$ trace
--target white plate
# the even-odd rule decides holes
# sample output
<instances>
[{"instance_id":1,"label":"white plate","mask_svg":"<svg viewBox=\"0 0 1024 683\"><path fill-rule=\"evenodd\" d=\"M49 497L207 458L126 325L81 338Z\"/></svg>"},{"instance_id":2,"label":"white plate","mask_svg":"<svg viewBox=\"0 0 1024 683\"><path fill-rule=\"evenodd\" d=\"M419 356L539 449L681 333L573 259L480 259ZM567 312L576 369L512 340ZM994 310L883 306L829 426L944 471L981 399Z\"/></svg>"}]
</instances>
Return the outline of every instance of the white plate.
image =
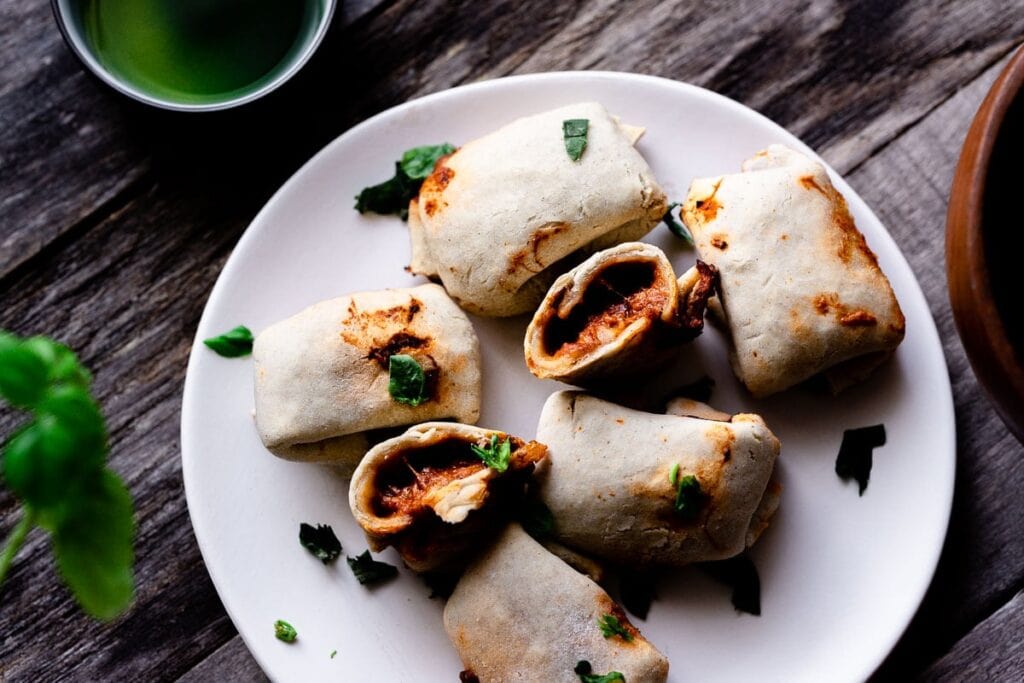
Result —
<instances>
[{"instance_id":1,"label":"white plate","mask_svg":"<svg viewBox=\"0 0 1024 683\"><path fill-rule=\"evenodd\" d=\"M287 463L264 451L253 428L251 362L219 358L199 341L242 323L256 331L317 301L353 291L412 285L418 281L402 271L409 259L406 225L394 218L359 216L352 200L360 188L391 176L395 159L408 147L449 141L458 145L517 117L580 100L598 100L625 121L648 127L639 146L671 198L680 199L694 177L738 171L740 161L773 142L810 152L798 139L760 115L717 94L677 82L636 75L588 72L515 77L461 87L404 104L362 123L327 146L282 187L248 228L212 291L190 356L182 413L182 461L187 499L199 546L224 605L258 663L275 680L457 681L461 666L441 627L441 605L408 570L396 581L368 590L357 583L343 559L327 568L302 549L297 538L299 522L331 523L350 556L367 546L347 507L347 482L317 466ZM812 681L864 679L877 667L907 625L931 580L946 533L954 482L955 440L951 391L938 334L913 273L888 233L860 198L833 172L834 179L895 289L907 319L907 336L892 362L867 382L834 399L799 389L756 403L742 393L726 364L724 338L710 327L688 351L678 377L680 384L708 373L718 382L711 403L727 411L760 411L783 443L779 464L784 488L780 513L752 553L762 578L762 617L736 614L726 589L692 568L663 583L642 632L671 659L672 681ZM560 385L534 379L521 358L525 320L475 320L484 353L484 399L480 424L532 438L543 400ZM876 450L869 488L863 497L836 477L833 467L844 429L884 422L889 443ZM647 238L667 250L679 273L692 263L693 254L660 225ZM291 646L274 639L272 624L281 617L296 626L300 638ZM382 559L399 564L389 550Z\"/></svg>"}]
</instances>

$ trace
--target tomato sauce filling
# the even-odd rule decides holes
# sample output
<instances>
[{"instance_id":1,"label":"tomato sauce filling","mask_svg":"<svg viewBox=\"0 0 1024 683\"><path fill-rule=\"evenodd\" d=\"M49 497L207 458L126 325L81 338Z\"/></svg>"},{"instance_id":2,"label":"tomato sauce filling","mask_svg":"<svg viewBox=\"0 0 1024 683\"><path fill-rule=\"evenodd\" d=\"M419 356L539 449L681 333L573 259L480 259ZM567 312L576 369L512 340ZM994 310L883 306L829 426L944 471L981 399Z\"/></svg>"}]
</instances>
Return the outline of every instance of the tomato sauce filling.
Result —
<instances>
[{"instance_id":1,"label":"tomato sauce filling","mask_svg":"<svg viewBox=\"0 0 1024 683\"><path fill-rule=\"evenodd\" d=\"M375 513L380 517L387 517L399 514L414 514L423 507L422 498L430 491L444 486L453 481L467 477L483 469L485 464L472 450L469 443L460 439L452 438L425 447L407 451L385 463L377 473L375 489L378 493L374 500Z\"/></svg>"},{"instance_id":2,"label":"tomato sauce filling","mask_svg":"<svg viewBox=\"0 0 1024 683\"><path fill-rule=\"evenodd\" d=\"M637 319L645 317L651 319L660 317L667 300L667 293L656 285L657 272L656 265L650 262L634 261L617 263L607 266L587 287L581 302L574 307L566 318L552 317L545 327L543 340L546 353L554 357L580 357L613 340ZM552 303L556 308L560 301L556 300Z\"/></svg>"}]
</instances>

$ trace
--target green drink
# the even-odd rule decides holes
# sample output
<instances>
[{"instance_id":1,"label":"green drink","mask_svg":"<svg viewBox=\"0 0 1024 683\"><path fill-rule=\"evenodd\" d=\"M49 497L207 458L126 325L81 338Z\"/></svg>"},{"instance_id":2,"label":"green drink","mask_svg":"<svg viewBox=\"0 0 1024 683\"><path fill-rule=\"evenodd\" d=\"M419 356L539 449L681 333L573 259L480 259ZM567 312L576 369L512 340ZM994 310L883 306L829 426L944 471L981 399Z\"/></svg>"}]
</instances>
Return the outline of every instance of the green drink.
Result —
<instances>
[{"instance_id":1,"label":"green drink","mask_svg":"<svg viewBox=\"0 0 1024 683\"><path fill-rule=\"evenodd\" d=\"M131 95L147 100L185 105L214 105L232 102L265 89L302 62L323 34L331 3L321 0L79 0L57 3L63 11L72 45L96 61L101 70Z\"/></svg>"}]
</instances>

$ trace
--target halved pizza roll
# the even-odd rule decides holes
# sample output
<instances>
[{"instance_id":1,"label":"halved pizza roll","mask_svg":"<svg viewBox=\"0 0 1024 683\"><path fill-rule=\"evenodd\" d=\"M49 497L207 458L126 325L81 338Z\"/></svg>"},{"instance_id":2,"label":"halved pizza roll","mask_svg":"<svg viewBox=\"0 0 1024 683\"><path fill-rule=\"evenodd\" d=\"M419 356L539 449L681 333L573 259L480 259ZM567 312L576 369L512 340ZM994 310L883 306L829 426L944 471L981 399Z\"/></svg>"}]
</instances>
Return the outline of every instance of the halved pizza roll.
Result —
<instances>
[{"instance_id":1,"label":"halved pizza roll","mask_svg":"<svg viewBox=\"0 0 1024 683\"><path fill-rule=\"evenodd\" d=\"M365 533L372 550L377 551L393 545L411 569L420 572L451 568L452 564L467 560L473 550L507 521L524 492L525 483L536 463L545 457L546 447L536 442L527 442L501 432L457 423L433 422L415 426L400 436L383 442L371 449L354 473L350 486L349 501L354 517Z\"/></svg>"},{"instance_id":2,"label":"halved pizza roll","mask_svg":"<svg viewBox=\"0 0 1024 683\"><path fill-rule=\"evenodd\" d=\"M643 236L661 220L667 208L666 198L646 162L633 146L642 130L622 125L598 103L579 103L516 120L497 131L466 144L438 162L410 207L409 224L412 247L411 272L439 280L462 307L473 313L490 316L510 316L533 310L556 275L590 252ZM587 120L586 147L577 161L570 158L566 150L562 122L573 119Z\"/></svg>"},{"instance_id":3,"label":"halved pizza roll","mask_svg":"<svg viewBox=\"0 0 1024 683\"><path fill-rule=\"evenodd\" d=\"M535 376L579 384L585 384L649 370L667 361L679 345L695 338L702 331L707 303L717 284L717 272L700 261L678 280L664 252L650 244L630 242L598 252L556 280L539 306L526 332L524 349L527 366Z\"/></svg>"},{"instance_id":4,"label":"halved pizza roll","mask_svg":"<svg viewBox=\"0 0 1024 683\"><path fill-rule=\"evenodd\" d=\"M638 565L681 565L729 558L743 551L762 532L777 507L780 486L770 483L781 444L759 416L751 414L728 415L693 402L671 405L673 411L702 414L711 418L674 414L653 414L630 409L576 391L555 392L543 407L537 435L549 448L548 462L538 470L536 480L539 496L553 513L555 538L574 550L610 561Z\"/></svg>"},{"instance_id":5,"label":"halved pizza roll","mask_svg":"<svg viewBox=\"0 0 1024 683\"><path fill-rule=\"evenodd\" d=\"M662 683L667 679L669 661L631 624L625 614L598 585L551 554L516 524L509 525L486 553L467 569L444 608L444 626L467 671L484 683L512 681L542 681L546 683L578 683L582 679L575 671L581 662L588 662L593 674L621 673L628 683Z\"/></svg>"},{"instance_id":6,"label":"halved pizza roll","mask_svg":"<svg viewBox=\"0 0 1024 683\"><path fill-rule=\"evenodd\" d=\"M481 369L477 337L469 320L438 285L429 284L413 288L358 293L314 304L300 313L268 327L256 337L253 349L255 381L255 421L262 442L274 455L290 460L331 463L350 473L373 443L382 439L375 430L405 426L426 420L448 418L471 423L480 417ZM414 400L403 402L389 391L391 356L410 357L423 375L422 392Z\"/></svg>"},{"instance_id":7,"label":"halved pizza roll","mask_svg":"<svg viewBox=\"0 0 1024 683\"><path fill-rule=\"evenodd\" d=\"M754 396L762 397L785 389L823 372L836 391L863 378L892 354L904 337L905 320L889 282L880 269L876 257L857 228L842 195L833 187L824 166L799 153L775 144L743 163L742 173L694 180L682 213L701 259L717 267L721 278L721 309L732 340L731 360L734 371Z\"/></svg>"}]
</instances>

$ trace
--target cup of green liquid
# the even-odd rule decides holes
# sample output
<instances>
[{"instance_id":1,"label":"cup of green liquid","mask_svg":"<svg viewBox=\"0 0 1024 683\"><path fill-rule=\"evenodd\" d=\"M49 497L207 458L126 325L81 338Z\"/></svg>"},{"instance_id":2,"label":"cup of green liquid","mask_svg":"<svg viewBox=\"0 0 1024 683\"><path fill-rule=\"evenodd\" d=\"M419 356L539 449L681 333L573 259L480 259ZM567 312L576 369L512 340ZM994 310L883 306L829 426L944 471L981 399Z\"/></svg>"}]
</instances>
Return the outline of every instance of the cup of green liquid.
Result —
<instances>
[{"instance_id":1,"label":"cup of green liquid","mask_svg":"<svg viewBox=\"0 0 1024 683\"><path fill-rule=\"evenodd\" d=\"M255 100L281 85L299 70L317 48L327 30L337 0L51 0L57 21L70 47L90 70L115 89L140 101L165 109L199 111L224 109Z\"/></svg>"}]
</instances>

